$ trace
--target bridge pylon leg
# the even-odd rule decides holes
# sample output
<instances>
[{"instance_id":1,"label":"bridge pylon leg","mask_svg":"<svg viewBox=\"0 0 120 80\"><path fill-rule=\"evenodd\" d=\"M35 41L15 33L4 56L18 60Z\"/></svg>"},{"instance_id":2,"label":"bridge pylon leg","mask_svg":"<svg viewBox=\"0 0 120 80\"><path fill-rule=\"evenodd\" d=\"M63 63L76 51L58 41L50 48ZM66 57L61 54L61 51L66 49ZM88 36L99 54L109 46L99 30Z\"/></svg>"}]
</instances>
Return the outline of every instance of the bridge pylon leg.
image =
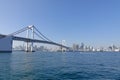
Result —
<instances>
[{"instance_id":1,"label":"bridge pylon leg","mask_svg":"<svg viewBox=\"0 0 120 80\"><path fill-rule=\"evenodd\" d=\"M31 34L33 40L34 38L34 27L32 27L32 36ZM33 42L31 42L31 52L34 52L33 46Z\"/></svg>"},{"instance_id":2,"label":"bridge pylon leg","mask_svg":"<svg viewBox=\"0 0 120 80\"><path fill-rule=\"evenodd\" d=\"M29 45L28 47L29 43L27 41L26 43L26 47L25 51L28 52L30 50L28 49Z\"/></svg>"},{"instance_id":3,"label":"bridge pylon leg","mask_svg":"<svg viewBox=\"0 0 120 80\"><path fill-rule=\"evenodd\" d=\"M29 42L27 40L26 44L26 48L25 51L28 52L29 50ZM29 29L27 29L26 39L27 38L29 38Z\"/></svg>"}]
</instances>

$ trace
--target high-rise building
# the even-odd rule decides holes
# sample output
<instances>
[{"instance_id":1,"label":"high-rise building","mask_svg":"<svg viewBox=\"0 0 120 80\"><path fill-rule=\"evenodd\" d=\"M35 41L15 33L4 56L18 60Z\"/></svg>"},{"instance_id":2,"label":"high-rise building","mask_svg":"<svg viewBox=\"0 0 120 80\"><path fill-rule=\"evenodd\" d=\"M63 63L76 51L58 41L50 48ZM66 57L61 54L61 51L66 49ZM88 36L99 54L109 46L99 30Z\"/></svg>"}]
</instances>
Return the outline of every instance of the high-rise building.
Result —
<instances>
[{"instance_id":1,"label":"high-rise building","mask_svg":"<svg viewBox=\"0 0 120 80\"><path fill-rule=\"evenodd\" d=\"M73 51L79 51L79 44L73 44Z\"/></svg>"},{"instance_id":2,"label":"high-rise building","mask_svg":"<svg viewBox=\"0 0 120 80\"><path fill-rule=\"evenodd\" d=\"M84 51L85 47L84 43L81 43L80 47L80 51Z\"/></svg>"}]
</instances>

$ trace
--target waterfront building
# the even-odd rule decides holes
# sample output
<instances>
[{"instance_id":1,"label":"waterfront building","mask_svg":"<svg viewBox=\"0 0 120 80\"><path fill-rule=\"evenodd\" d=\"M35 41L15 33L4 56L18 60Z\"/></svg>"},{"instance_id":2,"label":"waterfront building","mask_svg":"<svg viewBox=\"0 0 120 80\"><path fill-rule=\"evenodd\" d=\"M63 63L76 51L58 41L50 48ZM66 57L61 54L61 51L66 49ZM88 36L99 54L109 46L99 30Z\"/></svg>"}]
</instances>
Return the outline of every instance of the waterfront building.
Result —
<instances>
[{"instance_id":1,"label":"waterfront building","mask_svg":"<svg viewBox=\"0 0 120 80\"><path fill-rule=\"evenodd\" d=\"M81 43L80 47L80 51L84 51L85 50L85 46L84 43Z\"/></svg>"},{"instance_id":2,"label":"waterfront building","mask_svg":"<svg viewBox=\"0 0 120 80\"><path fill-rule=\"evenodd\" d=\"M79 51L79 44L73 44L73 51Z\"/></svg>"}]
</instances>

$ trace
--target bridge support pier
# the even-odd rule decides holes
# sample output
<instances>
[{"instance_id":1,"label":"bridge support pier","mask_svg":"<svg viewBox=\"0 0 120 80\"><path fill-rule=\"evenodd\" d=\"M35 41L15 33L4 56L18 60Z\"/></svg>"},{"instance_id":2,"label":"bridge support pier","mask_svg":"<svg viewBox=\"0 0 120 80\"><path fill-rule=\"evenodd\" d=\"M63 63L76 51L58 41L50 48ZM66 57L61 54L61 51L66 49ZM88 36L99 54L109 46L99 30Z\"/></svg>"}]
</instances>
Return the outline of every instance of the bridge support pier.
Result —
<instances>
[{"instance_id":1,"label":"bridge support pier","mask_svg":"<svg viewBox=\"0 0 120 80\"><path fill-rule=\"evenodd\" d=\"M28 48L29 43L27 42L26 41L26 46L25 51L28 52L29 50L29 46Z\"/></svg>"}]
</instances>

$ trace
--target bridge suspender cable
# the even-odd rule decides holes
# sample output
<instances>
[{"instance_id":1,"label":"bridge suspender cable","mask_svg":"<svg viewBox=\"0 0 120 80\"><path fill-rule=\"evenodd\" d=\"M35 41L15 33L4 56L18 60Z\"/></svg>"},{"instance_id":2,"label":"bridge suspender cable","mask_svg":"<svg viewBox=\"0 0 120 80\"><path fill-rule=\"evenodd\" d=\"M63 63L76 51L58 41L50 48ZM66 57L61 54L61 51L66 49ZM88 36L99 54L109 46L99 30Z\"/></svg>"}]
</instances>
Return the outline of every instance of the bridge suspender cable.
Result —
<instances>
[{"instance_id":1,"label":"bridge suspender cable","mask_svg":"<svg viewBox=\"0 0 120 80\"><path fill-rule=\"evenodd\" d=\"M33 27L35 29L34 32L38 37L46 41L52 42L54 41L52 41L45 36L33 25L28 28L32 30ZM35 32L36 29L37 32Z\"/></svg>"},{"instance_id":2,"label":"bridge suspender cable","mask_svg":"<svg viewBox=\"0 0 120 80\"><path fill-rule=\"evenodd\" d=\"M42 34L37 28L33 26L36 31L44 38L48 41L52 42L52 41Z\"/></svg>"},{"instance_id":3,"label":"bridge suspender cable","mask_svg":"<svg viewBox=\"0 0 120 80\"><path fill-rule=\"evenodd\" d=\"M33 33L35 34L40 38L43 40L46 40L40 36L40 35L35 32Z\"/></svg>"}]
</instances>

